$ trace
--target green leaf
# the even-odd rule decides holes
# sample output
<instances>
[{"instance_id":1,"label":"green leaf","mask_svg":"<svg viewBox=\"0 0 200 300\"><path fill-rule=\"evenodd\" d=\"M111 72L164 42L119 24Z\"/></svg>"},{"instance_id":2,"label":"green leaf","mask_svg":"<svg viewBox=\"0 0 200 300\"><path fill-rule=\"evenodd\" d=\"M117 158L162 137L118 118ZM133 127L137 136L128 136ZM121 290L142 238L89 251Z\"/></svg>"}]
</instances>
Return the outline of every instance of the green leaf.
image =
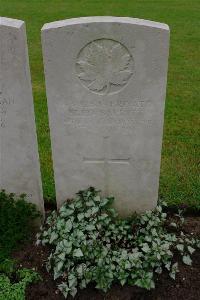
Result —
<instances>
[{"instance_id":1,"label":"green leaf","mask_svg":"<svg viewBox=\"0 0 200 300\"><path fill-rule=\"evenodd\" d=\"M107 198L105 198L101 200L100 205L101 207L105 206L109 203L109 199Z\"/></svg>"},{"instance_id":2,"label":"green leaf","mask_svg":"<svg viewBox=\"0 0 200 300\"><path fill-rule=\"evenodd\" d=\"M56 232L52 232L52 233L50 237L49 243L51 244L58 238L58 234Z\"/></svg>"},{"instance_id":3,"label":"green leaf","mask_svg":"<svg viewBox=\"0 0 200 300\"><path fill-rule=\"evenodd\" d=\"M76 277L72 274L71 273L68 277L69 288L71 289L73 287L77 285L77 281Z\"/></svg>"},{"instance_id":4,"label":"green leaf","mask_svg":"<svg viewBox=\"0 0 200 300\"><path fill-rule=\"evenodd\" d=\"M125 279L121 279L120 282L122 286L124 286L126 282L126 277Z\"/></svg>"},{"instance_id":5,"label":"green leaf","mask_svg":"<svg viewBox=\"0 0 200 300\"><path fill-rule=\"evenodd\" d=\"M75 296L77 292L77 289L75 287L70 290L70 295L71 293L72 297L76 297Z\"/></svg>"},{"instance_id":6,"label":"green leaf","mask_svg":"<svg viewBox=\"0 0 200 300\"><path fill-rule=\"evenodd\" d=\"M56 269L58 272L62 269L63 265L63 261L59 261L57 265L56 264Z\"/></svg>"},{"instance_id":7,"label":"green leaf","mask_svg":"<svg viewBox=\"0 0 200 300\"><path fill-rule=\"evenodd\" d=\"M69 216L73 214L74 212L74 210L72 209L66 209L64 213L66 215L64 216Z\"/></svg>"},{"instance_id":8,"label":"green leaf","mask_svg":"<svg viewBox=\"0 0 200 300\"><path fill-rule=\"evenodd\" d=\"M160 265L159 268L158 266L155 270L156 273L161 274L162 273L162 269Z\"/></svg>"},{"instance_id":9,"label":"green leaf","mask_svg":"<svg viewBox=\"0 0 200 300\"><path fill-rule=\"evenodd\" d=\"M58 258L63 261L65 260L65 253L62 253L58 255Z\"/></svg>"},{"instance_id":10,"label":"green leaf","mask_svg":"<svg viewBox=\"0 0 200 300\"><path fill-rule=\"evenodd\" d=\"M65 205L61 207L59 212L60 212L63 217L66 217L72 215L74 213L74 209L66 208L66 206Z\"/></svg>"},{"instance_id":11,"label":"green leaf","mask_svg":"<svg viewBox=\"0 0 200 300\"><path fill-rule=\"evenodd\" d=\"M176 273L174 272L170 272L169 274L172 279L175 280L176 277Z\"/></svg>"},{"instance_id":12,"label":"green leaf","mask_svg":"<svg viewBox=\"0 0 200 300\"><path fill-rule=\"evenodd\" d=\"M193 253L195 250L193 247L189 246L187 247L190 254L194 254Z\"/></svg>"},{"instance_id":13,"label":"green leaf","mask_svg":"<svg viewBox=\"0 0 200 300\"><path fill-rule=\"evenodd\" d=\"M58 284L58 289L62 292L65 298L67 298L68 294L70 290L70 289L67 284L67 283L64 282L62 283L59 285Z\"/></svg>"},{"instance_id":14,"label":"green leaf","mask_svg":"<svg viewBox=\"0 0 200 300\"><path fill-rule=\"evenodd\" d=\"M131 265L129 261L127 260L125 263L125 269L130 269L131 267Z\"/></svg>"},{"instance_id":15,"label":"green leaf","mask_svg":"<svg viewBox=\"0 0 200 300\"><path fill-rule=\"evenodd\" d=\"M84 213L81 213L77 215L78 220L81 221L83 218L84 220Z\"/></svg>"},{"instance_id":16,"label":"green leaf","mask_svg":"<svg viewBox=\"0 0 200 300\"><path fill-rule=\"evenodd\" d=\"M185 255L185 257L184 255L182 259L184 263L185 264L191 266L192 265L192 261L189 255Z\"/></svg>"},{"instance_id":17,"label":"green leaf","mask_svg":"<svg viewBox=\"0 0 200 300\"><path fill-rule=\"evenodd\" d=\"M150 249L147 243L144 243L143 248L142 246L142 251L146 253L150 252Z\"/></svg>"},{"instance_id":18,"label":"green leaf","mask_svg":"<svg viewBox=\"0 0 200 300\"><path fill-rule=\"evenodd\" d=\"M179 244L176 246L179 251L182 252L183 252L184 248L184 245L183 244Z\"/></svg>"},{"instance_id":19,"label":"green leaf","mask_svg":"<svg viewBox=\"0 0 200 300\"><path fill-rule=\"evenodd\" d=\"M82 277L84 273L85 268L86 270L86 265L84 264L82 264L78 266L77 269L76 268L79 277Z\"/></svg>"},{"instance_id":20,"label":"green leaf","mask_svg":"<svg viewBox=\"0 0 200 300\"><path fill-rule=\"evenodd\" d=\"M156 209L157 211L161 213L162 211L162 207L158 205Z\"/></svg>"},{"instance_id":21,"label":"green leaf","mask_svg":"<svg viewBox=\"0 0 200 300\"><path fill-rule=\"evenodd\" d=\"M73 256L76 257L82 257L83 255L83 254L80 248L76 249L73 251Z\"/></svg>"},{"instance_id":22,"label":"green leaf","mask_svg":"<svg viewBox=\"0 0 200 300\"><path fill-rule=\"evenodd\" d=\"M97 213L99 209L97 208L99 207L93 207L91 210L91 214L93 215Z\"/></svg>"},{"instance_id":23,"label":"green leaf","mask_svg":"<svg viewBox=\"0 0 200 300\"><path fill-rule=\"evenodd\" d=\"M90 207L94 205L94 202L92 201L87 201L86 204L86 206Z\"/></svg>"},{"instance_id":24,"label":"green leaf","mask_svg":"<svg viewBox=\"0 0 200 300\"><path fill-rule=\"evenodd\" d=\"M65 248L71 248L72 246L72 242L67 240L63 240L63 244Z\"/></svg>"},{"instance_id":25,"label":"green leaf","mask_svg":"<svg viewBox=\"0 0 200 300\"><path fill-rule=\"evenodd\" d=\"M65 226L65 230L66 232L70 232L72 228L72 223L70 219L66 222Z\"/></svg>"},{"instance_id":26,"label":"green leaf","mask_svg":"<svg viewBox=\"0 0 200 300\"><path fill-rule=\"evenodd\" d=\"M94 231L96 229L94 225L90 225L90 224L86 226L86 230L90 231Z\"/></svg>"},{"instance_id":27,"label":"green leaf","mask_svg":"<svg viewBox=\"0 0 200 300\"><path fill-rule=\"evenodd\" d=\"M96 202L100 202L101 200L100 196L99 195L95 197L94 198L95 203Z\"/></svg>"}]
</instances>

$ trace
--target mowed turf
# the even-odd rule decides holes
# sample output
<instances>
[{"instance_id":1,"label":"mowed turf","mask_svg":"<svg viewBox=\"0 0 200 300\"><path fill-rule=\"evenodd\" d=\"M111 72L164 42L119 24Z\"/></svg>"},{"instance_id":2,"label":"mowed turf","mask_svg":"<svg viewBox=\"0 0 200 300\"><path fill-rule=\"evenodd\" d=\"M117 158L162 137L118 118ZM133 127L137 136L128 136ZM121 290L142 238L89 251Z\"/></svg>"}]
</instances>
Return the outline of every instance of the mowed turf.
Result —
<instances>
[{"instance_id":1,"label":"mowed turf","mask_svg":"<svg viewBox=\"0 0 200 300\"><path fill-rule=\"evenodd\" d=\"M55 200L55 193L49 133L47 109L41 50L40 30L44 23L75 17L98 15L129 16L167 23L171 30L171 38L167 94L163 145L159 195L171 204L184 203L200 208L200 180L199 176L200 140L199 134L200 128L200 101L199 97L200 81L200 0L140 0L136 1L131 0L40 0L0 0L0 15L2 16L20 19L26 21L33 88L38 138L44 194L46 200Z\"/></svg>"}]
</instances>

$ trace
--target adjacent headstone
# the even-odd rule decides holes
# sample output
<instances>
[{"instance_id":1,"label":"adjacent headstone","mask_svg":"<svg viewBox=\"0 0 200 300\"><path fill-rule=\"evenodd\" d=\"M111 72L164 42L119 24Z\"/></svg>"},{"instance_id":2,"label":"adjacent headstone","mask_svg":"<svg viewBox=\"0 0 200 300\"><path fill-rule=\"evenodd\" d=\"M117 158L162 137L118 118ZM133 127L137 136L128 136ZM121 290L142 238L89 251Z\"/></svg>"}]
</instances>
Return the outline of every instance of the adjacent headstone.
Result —
<instances>
[{"instance_id":1,"label":"adjacent headstone","mask_svg":"<svg viewBox=\"0 0 200 300\"><path fill-rule=\"evenodd\" d=\"M169 39L169 29L167 25L149 21L130 18L110 17L88 17L55 22L44 25L42 32L42 39L51 134L58 207L65 200L74 196L76 191L92 186L103 191L104 195L113 195L117 198L116 207L121 215L129 215L135 211L140 212L156 207L158 192L160 163L167 71Z\"/></svg>"},{"instance_id":2,"label":"adjacent headstone","mask_svg":"<svg viewBox=\"0 0 200 300\"><path fill-rule=\"evenodd\" d=\"M5 18L0 17L0 22L0 189L4 189L8 192L18 194L26 193L29 201L37 205L41 212L44 211L41 180L35 126L33 102L29 66L27 48L25 26L23 21Z\"/></svg>"}]
</instances>

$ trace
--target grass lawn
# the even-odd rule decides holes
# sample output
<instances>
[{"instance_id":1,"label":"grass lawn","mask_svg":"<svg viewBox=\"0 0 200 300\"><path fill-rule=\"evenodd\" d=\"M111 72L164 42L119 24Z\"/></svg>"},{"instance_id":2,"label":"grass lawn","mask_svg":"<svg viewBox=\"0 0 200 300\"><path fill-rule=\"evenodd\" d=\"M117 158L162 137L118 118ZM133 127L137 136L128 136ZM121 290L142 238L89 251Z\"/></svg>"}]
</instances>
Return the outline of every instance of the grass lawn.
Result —
<instances>
[{"instance_id":1,"label":"grass lawn","mask_svg":"<svg viewBox=\"0 0 200 300\"><path fill-rule=\"evenodd\" d=\"M167 23L171 30L171 39L167 95L161 171L160 180L160 197L165 198L169 204L184 203L200 207L200 180L198 172L198 158L200 161L200 103L199 99L200 77L200 0L97 0L0 0L0 15L2 16L20 19L26 21L33 88L35 104L36 119L44 194L46 200L55 199L55 192L52 165L45 90L40 39L40 30L44 23L75 17L98 15L129 16Z\"/></svg>"}]
</instances>

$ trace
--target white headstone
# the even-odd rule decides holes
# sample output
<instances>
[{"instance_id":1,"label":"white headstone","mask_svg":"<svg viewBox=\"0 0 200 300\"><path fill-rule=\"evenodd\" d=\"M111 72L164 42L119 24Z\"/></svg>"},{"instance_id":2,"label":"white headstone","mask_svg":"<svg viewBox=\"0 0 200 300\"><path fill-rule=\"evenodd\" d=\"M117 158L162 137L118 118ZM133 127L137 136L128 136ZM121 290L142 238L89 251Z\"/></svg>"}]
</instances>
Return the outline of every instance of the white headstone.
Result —
<instances>
[{"instance_id":1,"label":"white headstone","mask_svg":"<svg viewBox=\"0 0 200 300\"><path fill-rule=\"evenodd\" d=\"M157 202L163 125L169 42L169 29L167 25L149 21L130 18L110 17L88 17L55 22L43 26L42 33L42 39L51 134L58 207L66 198L70 198L79 190L92 186L102 190L105 195L113 195L117 198L116 206L121 215L128 215L135 211L139 212L155 207Z\"/></svg>"},{"instance_id":2,"label":"white headstone","mask_svg":"<svg viewBox=\"0 0 200 300\"><path fill-rule=\"evenodd\" d=\"M29 201L37 205L41 212L44 211L40 171L35 125L32 92L29 66L27 48L25 25L23 21L5 18L0 17L0 189L4 189L8 192L18 194L26 193Z\"/></svg>"}]
</instances>

